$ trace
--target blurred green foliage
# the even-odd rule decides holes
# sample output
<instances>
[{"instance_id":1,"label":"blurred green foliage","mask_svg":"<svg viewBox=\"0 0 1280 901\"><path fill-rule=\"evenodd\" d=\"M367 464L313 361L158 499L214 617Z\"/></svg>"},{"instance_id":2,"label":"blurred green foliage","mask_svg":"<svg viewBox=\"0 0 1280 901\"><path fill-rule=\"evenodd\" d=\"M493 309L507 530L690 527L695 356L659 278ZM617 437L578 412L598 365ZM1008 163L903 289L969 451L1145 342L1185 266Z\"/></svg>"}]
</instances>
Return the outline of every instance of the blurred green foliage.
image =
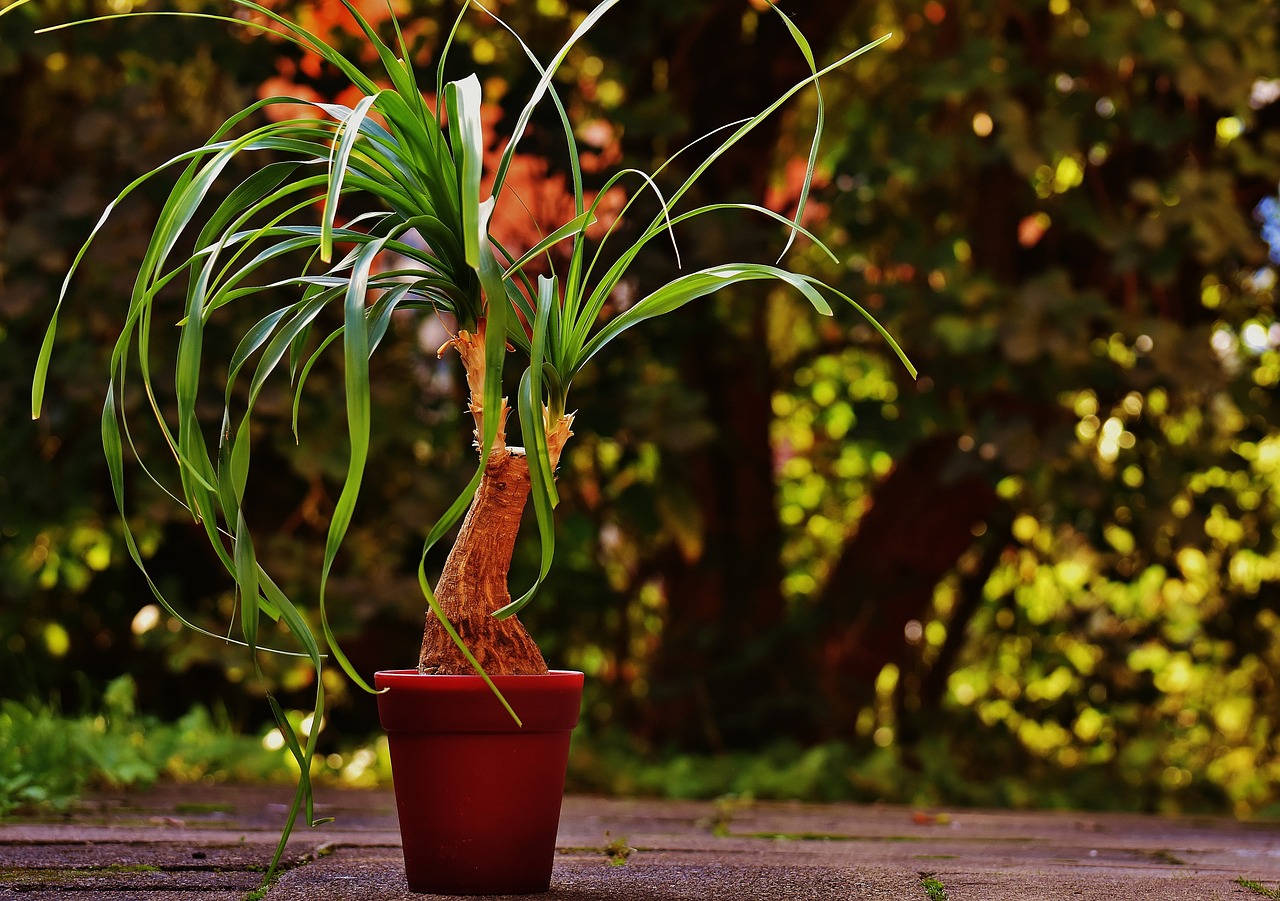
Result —
<instances>
[{"instance_id":1,"label":"blurred green foliage","mask_svg":"<svg viewBox=\"0 0 1280 901\"><path fill-rule=\"evenodd\" d=\"M817 321L794 298L739 297L657 325L576 385L583 408L561 472L560 557L544 598L524 616L552 661L588 671L587 740L576 754L579 785L613 790L1138 808L1280 813L1280 642L1280 435L1272 403L1280 372L1275 273L1255 210L1280 184L1280 55L1276 7L1244 0L1179 4L1053 0L849 4L815 0L803 13L830 26L808 32L825 58L890 29L895 38L833 79L817 228L844 259L839 267L798 246L808 266L864 302L902 339L923 377L909 383L852 318ZM230 723L253 731L265 716L248 661L220 644L171 630L122 553L96 436L106 349L157 199L149 195L123 207L73 292L45 420L28 424L24 404L37 342L69 259L113 194L138 173L198 142L270 77L327 87L283 47L194 21L140 20L33 36L34 26L88 13L89 3L39 3L0 20L0 114L15 130L0 152L0 651L0 690L8 699L75 694L80 672L98 686L126 669L137 673L143 709L177 718L195 703L222 696ZM401 319L379 378L377 454L386 467L362 497L334 608L352 660L365 671L412 661L423 613L412 573L424 529L470 472L457 372L435 360L431 321ZM608 17L565 67L571 111L581 122L609 116L622 157L660 157L705 115L691 73L750 82L776 25L743 2L645 0ZM292 446L285 400L253 453L277 465L253 515L277 527L269 559L296 597L311 584L341 458L333 409L307 410L308 442ZM227 628L232 599L195 530L137 479L129 516L170 596L215 630ZM491 86L532 77L507 38L473 17L462 31L456 67L482 66ZM763 461L776 483L749 511L770 522L749 548L731 543L744 512L723 502L749 460ZM578 4L502 7L538 49L560 40ZM336 702L327 754L372 726L371 706L329 673ZM790 161L806 151L784 127L755 152L772 197L784 206ZM753 255L779 236L704 231L679 237L687 253L712 255L732 241ZM437 46L443 4L417 2L412 8L424 66ZM304 670L267 656L268 675L285 692L306 690ZM739 603L723 582L772 574L758 601ZM699 58L708 23L729 21L722 58ZM689 753L695 747L771 749L730 759ZM522 547L512 577L527 584L538 562ZM320 367L311 378L339 389L341 373ZM720 323L721 344L706 347L707 324ZM535 119L531 147L555 132ZM758 321L729 317L754 302Z\"/></svg>"},{"instance_id":2,"label":"blurred green foliage","mask_svg":"<svg viewBox=\"0 0 1280 901\"><path fill-rule=\"evenodd\" d=\"M848 232L860 294L882 298L927 378L894 396L853 362L819 395L818 383L800 396L830 419L834 404L881 408L853 427L859 441L890 443L920 431L948 434L994 492L993 509L977 523L932 524L932 529L970 527L974 538L905 633L911 648L882 671L880 688L894 697L893 712L864 719L861 730L882 742L944 730L964 749L1006 733L1028 754L1062 772L1109 770L1111 791L1138 792L1146 806L1173 806L1197 794L1219 794L1240 813L1275 806L1280 747L1274 739L1277 716L1277 436L1272 389L1280 372L1273 269L1255 211L1280 181L1280 107L1276 103L1276 13L1251 4L1054 3L929 5L916 12L881 4L858 10L863 27L888 27L903 37L897 53L857 74L843 161L835 166L832 224Z\"/></svg>"},{"instance_id":3,"label":"blurred green foliage","mask_svg":"<svg viewBox=\"0 0 1280 901\"><path fill-rule=\"evenodd\" d=\"M191 782L281 779L291 778L286 755L277 748L273 754L258 738L233 733L225 719L198 705L171 723L136 710L136 686L131 676L122 676L107 683L101 694L101 702L92 711L74 716L48 704L25 705L6 699L0 703L0 817L15 812L64 808L88 790L148 786L161 778Z\"/></svg>"}]
</instances>

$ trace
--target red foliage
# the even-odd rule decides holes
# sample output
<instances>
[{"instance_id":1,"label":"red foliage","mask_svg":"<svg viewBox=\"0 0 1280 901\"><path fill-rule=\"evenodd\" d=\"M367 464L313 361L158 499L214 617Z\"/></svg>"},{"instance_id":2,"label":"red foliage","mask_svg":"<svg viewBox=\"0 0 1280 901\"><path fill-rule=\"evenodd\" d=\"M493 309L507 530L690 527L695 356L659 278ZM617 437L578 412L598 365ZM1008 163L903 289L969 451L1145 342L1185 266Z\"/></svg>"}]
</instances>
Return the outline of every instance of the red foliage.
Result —
<instances>
[{"instance_id":1,"label":"red foliage","mask_svg":"<svg viewBox=\"0 0 1280 901\"><path fill-rule=\"evenodd\" d=\"M516 153L511 162L504 187L504 201L498 206L490 226L493 238L517 255L535 244L543 235L575 216L574 198L566 174L552 171L548 161L535 155ZM267 115L276 121L292 118L322 118L327 114L311 104L325 102L353 107L364 94L353 85L332 96L324 96L311 83L322 75L325 61L316 53L305 52L299 62L282 56L277 62L277 75L259 84L258 97L285 96L299 99L298 104L277 104L267 109ZM337 33L358 34L356 24L339 2L319 2L300 6L290 12L302 27L324 39ZM599 173L622 157L617 136L608 122L591 121L580 128L581 142L592 149L582 153L580 163L585 173ZM486 174L481 187L482 198L490 191L506 142L496 129L502 114L499 106L486 104L481 111L485 147L484 162ZM602 235L617 218L627 195L617 186L606 193L597 212L597 221L588 232L593 239ZM385 0L352 0L359 11L374 27L387 20L390 14ZM372 47L367 47L362 62L372 62L378 57ZM254 19L278 32L281 28L258 16ZM587 191L584 202L589 206L598 195ZM434 106L435 98L427 95L428 104ZM285 6L278 0L272 6Z\"/></svg>"},{"instance_id":2,"label":"red foliage","mask_svg":"<svg viewBox=\"0 0 1280 901\"><path fill-rule=\"evenodd\" d=\"M799 156L788 159L783 168L782 179L769 185L764 200L764 207L787 216L794 216L794 210L799 201L808 160ZM807 201L801 225L809 229L825 221L829 213L828 205L814 201L811 196ZM813 189L825 187L829 182L828 176L819 170L815 172L812 184Z\"/></svg>"}]
</instances>

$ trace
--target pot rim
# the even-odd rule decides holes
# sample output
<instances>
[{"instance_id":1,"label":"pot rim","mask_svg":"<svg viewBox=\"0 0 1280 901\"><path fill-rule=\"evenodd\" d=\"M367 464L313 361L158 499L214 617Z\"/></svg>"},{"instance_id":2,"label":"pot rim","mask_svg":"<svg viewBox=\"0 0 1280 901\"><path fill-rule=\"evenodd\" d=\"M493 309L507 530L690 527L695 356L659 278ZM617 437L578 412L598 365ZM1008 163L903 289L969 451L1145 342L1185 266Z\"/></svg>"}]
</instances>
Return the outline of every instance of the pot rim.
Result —
<instances>
[{"instance_id":1,"label":"pot rim","mask_svg":"<svg viewBox=\"0 0 1280 901\"><path fill-rule=\"evenodd\" d=\"M521 718L517 723L486 681L480 675L423 675L413 669L381 671L374 675L380 719L385 731L422 733L465 732L504 733L514 731L526 734L573 730L579 717L584 675L577 671L556 671L543 675L498 675L491 677L493 684Z\"/></svg>"},{"instance_id":2,"label":"pot rim","mask_svg":"<svg viewBox=\"0 0 1280 901\"><path fill-rule=\"evenodd\" d=\"M460 674L422 674L416 669L391 669L376 671L375 677L384 677L397 680L410 680L418 678L438 680L478 680L483 682L485 678L476 673ZM548 677L571 677L584 675L581 671L573 670L550 670L545 674L499 675L489 676L494 680L544 679Z\"/></svg>"}]
</instances>

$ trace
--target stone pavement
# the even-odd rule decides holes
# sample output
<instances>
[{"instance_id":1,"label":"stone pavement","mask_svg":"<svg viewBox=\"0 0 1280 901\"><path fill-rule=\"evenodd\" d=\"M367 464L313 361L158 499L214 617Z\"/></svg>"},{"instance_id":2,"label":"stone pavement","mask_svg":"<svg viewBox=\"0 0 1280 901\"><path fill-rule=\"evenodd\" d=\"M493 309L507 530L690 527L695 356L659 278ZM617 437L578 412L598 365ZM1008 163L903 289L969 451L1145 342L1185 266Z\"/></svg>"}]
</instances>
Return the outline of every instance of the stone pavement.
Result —
<instances>
[{"instance_id":1,"label":"stone pavement","mask_svg":"<svg viewBox=\"0 0 1280 901\"><path fill-rule=\"evenodd\" d=\"M546 901L720 901L860 901L864 899L939 901L1075 901L1203 901L1279 897L1280 823L1240 823L1224 819L1102 814L971 811L918 811L897 806L807 805L786 803L684 802L569 797L564 806L552 889ZM292 792L288 787L163 786L149 792L94 797L66 817L0 821L0 898L78 901L243 901L257 890ZM314 829L300 826L289 846L289 866L264 897L270 901L391 901L435 897L411 894L404 883L393 799L389 791L320 791L317 814L336 816L336 821Z\"/></svg>"}]
</instances>

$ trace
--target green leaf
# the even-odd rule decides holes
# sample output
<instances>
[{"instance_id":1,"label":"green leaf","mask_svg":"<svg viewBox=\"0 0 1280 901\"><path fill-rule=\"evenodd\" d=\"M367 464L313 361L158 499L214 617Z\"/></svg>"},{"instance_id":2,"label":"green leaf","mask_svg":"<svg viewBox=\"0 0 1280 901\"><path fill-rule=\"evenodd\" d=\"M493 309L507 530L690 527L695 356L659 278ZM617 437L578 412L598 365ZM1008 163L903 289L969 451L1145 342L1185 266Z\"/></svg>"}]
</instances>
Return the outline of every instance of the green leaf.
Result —
<instances>
[{"instance_id":1,"label":"green leaf","mask_svg":"<svg viewBox=\"0 0 1280 901\"><path fill-rule=\"evenodd\" d=\"M541 547L540 570L534 585L520 597L493 614L501 619L514 614L531 601L549 573L554 559L555 541L553 512L559 501L546 431L547 413L542 401L542 384L544 357L550 323L554 319L553 312L560 308L555 278L538 277L539 296L537 314L534 322L530 364L522 377L518 393L518 413L526 443L526 459L530 476L531 490ZM551 410L550 415L558 415L557 404Z\"/></svg>"},{"instance_id":2,"label":"green leaf","mask_svg":"<svg viewBox=\"0 0 1280 901\"><path fill-rule=\"evenodd\" d=\"M558 502L549 456L543 408L535 386L534 370L532 365L522 376L518 394L518 412L527 443L526 452L531 484L531 497L533 502L541 547L539 574L534 584L524 594L493 613L497 618L506 618L520 611L533 599L549 573L554 560L555 540L553 511Z\"/></svg>"},{"instance_id":3,"label":"green leaf","mask_svg":"<svg viewBox=\"0 0 1280 901\"><path fill-rule=\"evenodd\" d=\"M259 598L258 567L251 537L242 510L237 510L236 527L236 535L234 545L235 576L239 595L242 627L246 642L251 652L256 649L258 640ZM241 443L248 444L247 440Z\"/></svg>"},{"instance_id":4,"label":"green leaf","mask_svg":"<svg viewBox=\"0 0 1280 901\"><path fill-rule=\"evenodd\" d=\"M523 726L521 719L458 633L441 607L426 577L425 570L425 552L419 567L419 585L431 613L437 617L446 632L468 662L503 706L517 726Z\"/></svg>"},{"instance_id":5,"label":"green leaf","mask_svg":"<svg viewBox=\"0 0 1280 901\"><path fill-rule=\"evenodd\" d=\"M892 34L887 34L862 46L820 70L812 73L807 77L796 83L762 111L744 122L693 170L681 186L670 198L668 208L675 203L689 191L702 175L716 160L727 152L747 134L756 128L793 96L809 84L817 84L821 78L867 52L890 38Z\"/></svg>"},{"instance_id":6,"label":"green leaf","mask_svg":"<svg viewBox=\"0 0 1280 901\"><path fill-rule=\"evenodd\" d=\"M248 647L245 643L204 629L187 618L168 599L153 580L138 546L127 516L122 512L126 509L124 499L125 487L123 465L123 443L115 403L115 382L109 384L101 418L101 432L103 449L107 464L112 493L121 516L122 530L127 552L146 582L153 596L161 607L184 627L200 635L242 647ZM293 652L270 648L262 649L288 656L303 656Z\"/></svg>"},{"instance_id":7,"label":"green leaf","mask_svg":"<svg viewBox=\"0 0 1280 901\"><path fill-rule=\"evenodd\" d=\"M480 187L483 162L484 140L480 114L481 100L480 82L474 73L465 79L447 85L445 95L449 118L449 136L457 168L462 230L465 260L468 266L478 269L480 265L480 245L488 230L480 224Z\"/></svg>"},{"instance_id":8,"label":"green leaf","mask_svg":"<svg viewBox=\"0 0 1280 901\"><path fill-rule=\"evenodd\" d=\"M329 262L332 256L333 232L338 200L354 146L360 135L360 125L377 99L377 95L370 95L362 98L348 116L341 122L330 165L329 185L323 209L320 257L322 261Z\"/></svg>"},{"instance_id":9,"label":"green leaf","mask_svg":"<svg viewBox=\"0 0 1280 901\"><path fill-rule=\"evenodd\" d=\"M771 4L771 8L775 11L785 24L796 45L800 49L813 76L816 101L815 126L793 225L786 244L778 258L779 262L784 257L794 241L797 233L800 229L812 182L825 121L825 101L821 90L816 63L811 47L804 36L788 16L776 6Z\"/></svg>"},{"instance_id":10,"label":"green leaf","mask_svg":"<svg viewBox=\"0 0 1280 901\"><path fill-rule=\"evenodd\" d=\"M238 510L243 503L249 472L252 441L248 412L246 412L240 426L232 440L229 463L229 474L232 504L223 503L224 512L229 514L233 510Z\"/></svg>"},{"instance_id":11,"label":"green leaf","mask_svg":"<svg viewBox=\"0 0 1280 901\"><path fill-rule=\"evenodd\" d=\"M583 18L573 33L542 72L538 83L532 91L512 130L512 136L505 149L496 173L493 189L494 196L499 195L518 144L526 128L534 110L548 89L555 73L572 48L618 0L605 0Z\"/></svg>"},{"instance_id":12,"label":"green leaf","mask_svg":"<svg viewBox=\"0 0 1280 901\"><path fill-rule=\"evenodd\" d=\"M382 242L373 242L361 248L344 298L344 351L345 397L350 447L346 476L329 524L318 594L318 604L324 637L334 657L351 680L368 692L375 692L354 668L341 650L329 625L326 606L326 590L331 570L352 518L363 478L368 454L371 423L371 405L369 371L369 333L365 313L365 299L370 270L374 259L382 247Z\"/></svg>"},{"instance_id":13,"label":"green leaf","mask_svg":"<svg viewBox=\"0 0 1280 901\"><path fill-rule=\"evenodd\" d=\"M760 264L726 264L683 275L666 284L611 320L587 343L577 364L577 369L583 365L619 334L642 321L674 311L692 300L709 295L732 285L753 280L774 279L785 282L803 293L819 313L830 316L831 308L807 278L776 267Z\"/></svg>"},{"instance_id":14,"label":"green leaf","mask_svg":"<svg viewBox=\"0 0 1280 901\"><path fill-rule=\"evenodd\" d=\"M516 261L508 266L502 277L507 277L519 270L532 259L547 251L551 247L567 238L577 236L595 223L596 219L593 210L584 212L576 216L542 239Z\"/></svg>"},{"instance_id":15,"label":"green leaf","mask_svg":"<svg viewBox=\"0 0 1280 901\"><path fill-rule=\"evenodd\" d=\"M536 319L534 323L530 364L521 380L527 387L521 398L527 408L520 413L523 434L528 445L526 452L532 480L551 508L557 506L559 501L554 482L554 475L549 455L543 400L543 366L549 326L559 302L555 278L539 277L539 299Z\"/></svg>"},{"instance_id":16,"label":"green leaf","mask_svg":"<svg viewBox=\"0 0 1280 901\"><path fill-rule=\"evenodd\" d=\"M561 122L566 141L567 159L570 170L573 197L575 202L575 213L582 214L584 207L584 195L580 160L581 156L572 124L562 102L548 81L547 89ZM486 8L480 7L515 39L540 76L547 76L547 70L540 64L535 55L518 33L502 19ZM499 184L505 179L505 175L501 176Z\"/></svg>"},{"instance_id":17,"label":"green leaf","mask_svg":"<svg viewBox=\"0 0 1280 901\"><path fill-rule=\"evenodd\" d=\"M296 441L298 441L298 419L303 389L312 368L326 348L344 333L342 329L337 329L330 333L308 359L302 370L296 384L292 409L292 430Z\"/></svg>"},{"instance_id":18,"label":"green leaf","mask_svg":"<svg viewBox=\"0 0 1280 901\"><path fill-rule=\"evenodd\" d=\"M481 468L486 464L500 424L498 415L502 400L502 373L505 360L508 304L502 273L487 239L488 223L495 204L495 198L491 197L480 205L478 227L486 239L481 242L479 276L485 298L486 327L485 332L485 373L482 405L485 413L483 420L484 432L481 438Z\"/></svg>"},{"instance_id":19,"label":"green leaf","mask_svg":"<svg viewBox=\"0 0 1280 901\"><path fill-rule=\"evenodd\" d=\"M230 404L235 376L250 356L266 342L275 328L284 317L293 311L293 307L285 307L274 311L261 319L243 336L229 363L227 385L224 393L226 404Z\"/></svg>"}]
</instances>

